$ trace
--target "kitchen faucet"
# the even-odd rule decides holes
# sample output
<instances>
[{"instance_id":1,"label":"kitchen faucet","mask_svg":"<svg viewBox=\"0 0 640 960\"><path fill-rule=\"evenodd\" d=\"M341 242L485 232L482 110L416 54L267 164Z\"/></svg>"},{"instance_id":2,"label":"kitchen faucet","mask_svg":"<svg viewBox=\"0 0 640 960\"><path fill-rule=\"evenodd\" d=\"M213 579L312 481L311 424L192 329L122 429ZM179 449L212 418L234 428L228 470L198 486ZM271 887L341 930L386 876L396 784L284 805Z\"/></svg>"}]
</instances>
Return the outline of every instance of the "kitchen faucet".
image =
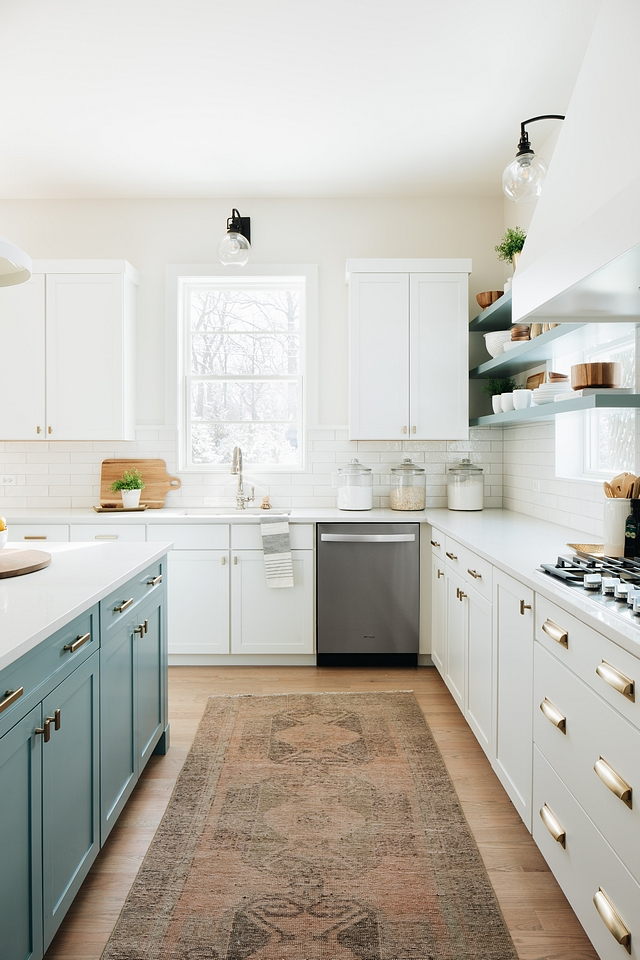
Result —
<instances>
[{"instance_id":1,"label":"kitchen faucet","mask_svg":"<svg viewBox=\"0 0 640 960\"><path fill-rule=\"evenodd\" d=\"M243 510L247 502L251 502L255 500L254 491L254 486L251 487L251 496L244 496L243 475L243 457L241 448L238 446L234 446L231 473L238 475L238 484L236 496L236 509Z\"/></svg>"}]
</instances>

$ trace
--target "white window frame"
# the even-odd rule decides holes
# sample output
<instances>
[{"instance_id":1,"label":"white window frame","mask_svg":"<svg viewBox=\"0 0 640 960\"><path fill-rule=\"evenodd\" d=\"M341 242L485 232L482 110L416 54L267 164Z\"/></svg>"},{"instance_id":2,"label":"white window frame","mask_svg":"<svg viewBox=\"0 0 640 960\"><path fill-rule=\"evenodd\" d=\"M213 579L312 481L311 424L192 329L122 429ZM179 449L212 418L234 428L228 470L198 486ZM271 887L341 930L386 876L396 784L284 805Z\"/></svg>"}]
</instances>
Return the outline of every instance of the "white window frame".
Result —
<instances>
[{"instance_id":1,"label":"white window frame","mask_svg":"<svg viewBox=\"0 0 640 960\"><path fill-rule=\"evenodd\" d=\"M317 359L318 353L317 330L317 264L255 264L249 263L241 268L210 264L173 264L166 267L166 299L167 307L166 330L166 410L165 419L168 425L176 425L178 436L178 471L190 473L229 473L229 464L189 464L187 453L185 374L185 339L179 319L182 293L189 281L226 278L252 280L281 277L287 279L303 280L306 293L305 302L301 306L301 359L302 401L301 430L299 438L301 457L300 464L263 464L255 465L261 474L272 473L302 473L306 471L306 434L308 427L317 425Z\"/></svg>"}]
</instances>

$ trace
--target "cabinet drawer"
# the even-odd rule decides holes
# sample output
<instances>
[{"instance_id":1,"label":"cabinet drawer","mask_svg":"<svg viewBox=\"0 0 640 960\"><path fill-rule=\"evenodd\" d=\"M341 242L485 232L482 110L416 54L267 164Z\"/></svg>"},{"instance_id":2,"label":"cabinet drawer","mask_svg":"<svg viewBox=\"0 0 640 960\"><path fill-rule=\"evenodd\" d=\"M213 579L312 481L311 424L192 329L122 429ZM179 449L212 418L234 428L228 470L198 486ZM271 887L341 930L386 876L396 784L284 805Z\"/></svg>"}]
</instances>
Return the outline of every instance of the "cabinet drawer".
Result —
<instances>
[{"instance_id":1,"label":"cabinet drawer","mask_svg":"<svg viewBox=\"0 0 640 960\"><path fill-rule=\"evenodd\" d=\"M438 558L444 561L446 539L444 534L435 528L432 528L430 539L433 556Z\"/></svg>"},{"instance_id":2,"label":"cabinet drawer","mask_svg":"<svg viewBox=\"0 0 640 960\"><path fill-rule=\"evenodd\" d=\"M65 542L69 541L69 525L65 524L14 524L8 523L8 540L13 542L22 541L34 541L47 540L51 542Z\"/></svg>"},{"instance_id":3,"label":"cabinet drawer","mask_svg":"<svg viewBox=\"0 0 640 960\"><path fill-rule=\"evenodd\" d=\"M145 526L141 524L72 524L70 528L70 540L86 542L93 541L145 541Z\"/></svg>"},{"instance_id":4,"label":"cabinet drawer","mask_svg":"<svg viewBox=\"0 0 640 960\"><path fill-rule=\"evenodd\" d=\"M448 536L445 539L445 562L461 576L483 596L490 600L492 599L493 574L493 567L489 562L479 557L474 553Z\"/></svg>"},{"instance_id":5,"label":"cabinet drawer","mask_svg":"<svg viewBox=\"0 0 640 960\"><path fill-rule=\"evenodd\" d=\"M260 529L260 522L252 523L232 524L231 529L231 545L233 549L262 549L262 539ZM290 524L289 529L290 533L291 549L314 549L314 528L312 524ZM287 517L282 518L286 521Z\"/></svg>"},{"instance_id":6,"label":"cabinet drawer","mask_svg":"<svg viewBox=\"0 0 640 960\"><path fill-rule=\"evenodd\" d=\"M627 953L608 930L595 907L593 897L599 889L603 890L631 932L632 956L637 958L640 944L640 888L573 796L538 751L534 749L534 791L533 836L555 877L602 960L621 960ZM565 832L565 847L555 840L541 819L540 812L545 803Z\"/></svg>"},{"instance_id":7,"label":"cabinet drawer","mask_svg":"<svg viewBox=\"0 0 640 960\"><path fill-rule=\"evenodd\" d=\"M534 742L630 871L640 880L640 733L546 651L540 644L536 642L534 654ZM631 808L611 790L593 769L601 757L632 789ZM566 733L562 732L538 707L546 699L566 720Z\"/></svg>"},{"instance_id":8,"label":"cabinet drawer","mask_svg":"<svg viewBox=\"0 0 640 960\"><path fill-rule=\"evenodd\" d=\"M129 581L123 586L102 600L100 605L101 611L101 622L103 630L102 643L106 642L111 631L132 614L138 603L146 599L153 593L164 589L166 576L166 560L163 558Z\"/></svg>"},{"instance_id":9,"label":"cabinet drawer","mask_svg":"<svg viewBox=\"0 0 640 960\"><path fill-rule=\"evenodd\" d=\"M229 524L205 523L172 524L162 523L154 524L150 523L147 528L147 540L151 542L173 542L175 550L192 550L229 549Z\"/></svg>"},{"instance_id":10,"label":"cabinet drawer","mask_svg":"<svg viewBox=\"0 0 640 960\"><path fill-rule=\"evenodd\" d=\"M16 722L39 700L99 647L99 631L98 606L96 605L45 640L34 649L0 672L0 736ZM23 693L3 710L1 702L11 700L8 691L19 691L22 687Z\"/></svg>"},{"instance_id":11,"label":"cabinet drawer","mask_svg":"<svg viewBox=\"0 0 640 960\"><path fill-rule=\"evenodd\" d=\"M548 650L636 726L640 729L640 660L618 646L613 642L563 610L555 604L537 595L536 600L536 639ZM625 678L633 683L633 689L624 693L619 690L626 688ZM549 633L559 637L562 643L557 642ZM599 667L601 672L607 679L597 673ZM550 632L545 632L544 624ZM560 634L555 628L560 627Z\"/></svg>"}]
</instances>

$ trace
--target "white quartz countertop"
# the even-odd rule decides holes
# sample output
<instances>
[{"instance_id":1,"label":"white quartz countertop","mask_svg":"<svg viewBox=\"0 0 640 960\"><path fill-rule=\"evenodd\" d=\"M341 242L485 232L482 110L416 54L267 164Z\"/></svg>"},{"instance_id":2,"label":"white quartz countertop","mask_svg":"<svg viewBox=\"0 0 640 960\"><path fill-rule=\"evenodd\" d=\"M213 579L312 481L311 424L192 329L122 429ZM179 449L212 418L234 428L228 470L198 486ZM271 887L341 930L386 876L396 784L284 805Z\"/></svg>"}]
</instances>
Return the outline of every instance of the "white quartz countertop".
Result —
<instances>
[{"instance_id":1,"label":"white quartz countertop","mask_svg":"<svg viewBox=\"0 0 640 960\"><path fill-rule=\"evenodd\" d=\"M344 522L372 522L427 521L428 510L416 511L397 511L389 509L378 509L363 511L342 511L337 508L277 510L263 511L259 509L237 510L233 508L165 508L131 512L96 513L93 509L85 508L62 510L30 509L12 510L1 507L8 524L37 523L111 524L116 523L134 524L161 523L214 523L259 522L262 517L281 515L291 522L306 523L327 521Z\"/></svg>"},{"instance_id":2,"label":"white quartz countertop","mask_svg":"<svg viewBox=\"0 0 640 960\"><path fill-rule=\"evenodd\" d=\"M29 651L49 636L167 553L172 548L172 543L121 542L117 543L47 543L46 552L52 555L51 565L39 571L18 577L0 579L0 670ZM33 550L33 545L12 544L7 549Z\"/></svg>"}]
</instances>

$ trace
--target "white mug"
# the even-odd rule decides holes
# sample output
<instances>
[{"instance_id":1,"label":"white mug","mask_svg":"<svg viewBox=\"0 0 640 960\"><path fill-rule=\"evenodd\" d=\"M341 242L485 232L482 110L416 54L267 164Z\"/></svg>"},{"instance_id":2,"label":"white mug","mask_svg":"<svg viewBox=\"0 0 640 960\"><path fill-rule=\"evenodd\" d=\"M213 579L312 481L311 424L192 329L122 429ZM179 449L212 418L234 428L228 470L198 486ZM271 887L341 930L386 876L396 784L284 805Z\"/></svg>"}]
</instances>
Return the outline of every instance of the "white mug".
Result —
<instances>
[{"instance_id":1,"label":"white mug","mask_svg":"<svg viewBox=\"0 0 640 960\"><path fill-rule=\"evenodd\" d=\"M501 399L501 394L496 394L492 396L492 405L494 414L499 414L502 412Z\"/></svg>"},{"instance_id":2,"label":"white mug","mask_svg":"<svg viewBox=\"0 0 640 960\"><path fill-rule=\"evenodd\" d=\"M512 391L507 393L501 393L501 405L503 413L509 412L514 410L514 399Z\"/></svg>"},{"instance_id":3,"label":"white mug","mask_svg":"<svg viewBox=\"0 0 640 960\"><path fill-rule=\"evenodd\" d=\"M513 403L516 410L524 409L530 406L532 401L532 390L526 389L518 389L513 391Z\"/></svg>"}]
</instances>

